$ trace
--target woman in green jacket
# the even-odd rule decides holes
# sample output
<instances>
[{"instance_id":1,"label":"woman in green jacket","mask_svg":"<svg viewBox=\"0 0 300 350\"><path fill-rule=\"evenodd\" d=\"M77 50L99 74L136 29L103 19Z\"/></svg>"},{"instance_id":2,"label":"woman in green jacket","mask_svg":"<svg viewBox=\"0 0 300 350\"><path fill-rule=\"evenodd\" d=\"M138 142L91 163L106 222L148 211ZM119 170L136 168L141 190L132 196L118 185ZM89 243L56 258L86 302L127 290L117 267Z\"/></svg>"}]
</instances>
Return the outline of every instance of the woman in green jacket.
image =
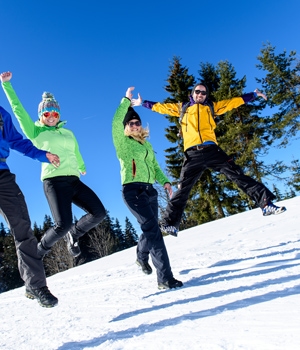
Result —
<instances>
[{"instance_id":1,"label":"woman in green jacket","mask_svg":"<svg viewBox=\"0 0 300 350\"><path fill-rule=\"evenodd\" d=\"M49 252L52 246L61 238L65 237L70 254L75 257L81 253L78 243L79 238L102 221L106 214L105 209L97 195L87 186L80 179L80 174L85 175L86 171L84 162L80 153L77 141L73 133L64 127L66 121L60 121L60 106L51 93L44 93L41 102L38 107L38 112L39 120L35 122L31 119L19 100L10 82L13 73L8 72L0 74L2 86L14 113L19 122L20 126L24 133L33 143L38 148L56 154L60 157L60 167L54 167L50 164L46 163L42 163L42 169L41 178L44 190L55 224L54 226L47 230L38 245L38 252L42 257ZM81 217L77 223L73 225L72 203L84 210L87 214Z\"/></svg>"},{"instance_id":2,"label":"woman in green jacket","mask_svg":"<svg viewBox=\"0 0 300 350\"><path fill-rule=\"evenodd\" d=\"M113 141L121 167L121 178L123 199L128 208L138 221L143 232L140 237L137 247L137 263L145 274L152 274L152 269L148 262L150 252L153 264L157 271L158 289L164 289L177 288L183 285L181 281L176 280L173 276L167 252L162 234L159 228L158 219L158 194L153 184L156 180L167 190L170 196L172 196L172 189L169 181L162 171L156 159L151 145L146 139L149 133L148 130L142 127L140 117L132 107L130 107L133 87L129 87L126 92L126 96L122 100L114 115L112 126Z\"/></svg>"}]
</instances>

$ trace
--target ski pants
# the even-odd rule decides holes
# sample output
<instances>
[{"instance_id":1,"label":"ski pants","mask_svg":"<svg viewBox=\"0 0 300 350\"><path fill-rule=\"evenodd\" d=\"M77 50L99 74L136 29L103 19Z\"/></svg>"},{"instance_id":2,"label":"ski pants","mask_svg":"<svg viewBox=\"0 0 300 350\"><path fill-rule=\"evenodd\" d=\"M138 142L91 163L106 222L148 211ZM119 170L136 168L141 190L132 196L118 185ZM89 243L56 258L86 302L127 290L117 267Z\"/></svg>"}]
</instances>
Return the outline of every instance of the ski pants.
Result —
<instances>
[{"instance_id":1,"label":"ski pants","mask_svg":"<svg viewBox=\"0 0 300 350\"><path fill-rule=\"evenodd\" d=\"M96 194L76 176L59 176L46 179L43 182L44 191L54 220L54 226L48 229L41 239L41 243L45 249L49 249L69 231L71 231L72 235L76 238L83 236L88 231L93 228L103 220L106 215L105 209L102 203ZM79 221L75 224L73 224L72 203L84 210L87 214L81 217Z\"/></svg>"},{"instance_id":2,"label":"ski pants","mask_svg":"<svg viewBox=\"0 0 300 350\"><path fill-rule=\"evenodd\" d=\"M37 253L37 240L33 234L31 227L31 222L29 216L27 207L24 196L15 180L15 175L8 170L0 170L0 211L8 225L11 233L14 239L18 261L18 266L21 277L25 283L25 285L34 288L40 288L46 286L46 278L42 260Z\"/></svg>"},{"instance_id":3,"label":"ski pants","mask_svg":"<svg viewBox=\"0 0 300 350\"><path fill-rule=\"evenodd\" d=\"M274 194L265 186L252 178L244 174L241 168L217 145L208 145L202 148L199 144L199 147L192 147L185 151L185 159L181 171L178 189L172 197L167 206L162 222L164 224L174 226L178 228L181 220L182 215L188 200L190 191L207 167L212 170L217 171L223 174L230 180L236 183L238 187L248 195L251 199L255 201L258 206L262 208L270 201L275 198Z\"/></svg>"},{"instance_id":4,"label":"ski pants","mask_svg":"<svg viewBox=\"0 0 300 350\"><path fill-rule=\"evenodd\" d=\"M151 184L145 183L139 183L124 184L122 189L123 199L129 210L136 218L141 227L142 233L140 236L137 247L137 259L144 262L148 262L149 256L149 252L157 273L157 277L158 283L170 280L173 276L168 255L162 234L159 227L158 220L158 194L156 190Z\"/></svg>"}]
</instances>

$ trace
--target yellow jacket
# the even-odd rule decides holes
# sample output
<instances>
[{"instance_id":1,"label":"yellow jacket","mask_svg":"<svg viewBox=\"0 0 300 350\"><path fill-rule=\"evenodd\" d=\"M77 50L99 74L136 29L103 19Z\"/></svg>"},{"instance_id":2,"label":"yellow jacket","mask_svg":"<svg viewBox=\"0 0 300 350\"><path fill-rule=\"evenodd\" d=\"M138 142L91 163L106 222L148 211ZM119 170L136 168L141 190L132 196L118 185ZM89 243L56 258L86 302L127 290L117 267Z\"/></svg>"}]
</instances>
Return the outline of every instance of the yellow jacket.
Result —
<instances>
[{"instance_id":1,"label":"yellow jacket","mask_svg":"<svg viewBox=\"0 0 300 350\"><path fill-rule=\"evenodd\" d=\"M191 104L186 110L181 122L183 139L184 139L184 151L193 146L205 143L206 142L211 141L217 144L216 136L214 130L217 127L214 119L215 116L222 115L227 112L255 99L257 93L248 93L240 97L236 97L231 99L213 102L214 110L214 116L212 115L210 107L208 105L195 103L191 97ZM171 116L180 117L181 111L184 103L161 103L144 100L142 104L143 106L161 114L166 114Z\"/></svg>"}]
</instances>

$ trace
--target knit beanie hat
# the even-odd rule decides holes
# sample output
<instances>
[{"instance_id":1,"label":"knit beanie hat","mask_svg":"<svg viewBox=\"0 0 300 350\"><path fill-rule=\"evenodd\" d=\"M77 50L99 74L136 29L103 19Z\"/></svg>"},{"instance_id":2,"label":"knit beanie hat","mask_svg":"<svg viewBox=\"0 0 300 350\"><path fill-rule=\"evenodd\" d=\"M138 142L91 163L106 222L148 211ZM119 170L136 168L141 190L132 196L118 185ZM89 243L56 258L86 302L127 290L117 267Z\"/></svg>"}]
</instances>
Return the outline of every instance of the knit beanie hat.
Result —
<instances>
[{"instance_id":1,"label":"knit beanie hat","mask_svg":"<svg viewBox=\"0 0 300 350\"><path fill-rule=\"evenodd\" d=\"M127 112L124 118L123 123L125 129L126 124L130 121L134 119L136 119L140 121L141 123L141 119L137 112L133 109L135 108L129 107Z\"/></svg>"},{"instance_id":2,"label":"knit beanie hat","mask_svg":"<svg viewBox=\"0 0 300 350\"><path fill-rule=\"evenodd\" d=\"M39 103L38 108L38 113L39 119L44 112L49 112L54 111L60 113L60 107L54 96L49 92L44 92L42 95L42 101Z\"/></svg>"}]
</instances>

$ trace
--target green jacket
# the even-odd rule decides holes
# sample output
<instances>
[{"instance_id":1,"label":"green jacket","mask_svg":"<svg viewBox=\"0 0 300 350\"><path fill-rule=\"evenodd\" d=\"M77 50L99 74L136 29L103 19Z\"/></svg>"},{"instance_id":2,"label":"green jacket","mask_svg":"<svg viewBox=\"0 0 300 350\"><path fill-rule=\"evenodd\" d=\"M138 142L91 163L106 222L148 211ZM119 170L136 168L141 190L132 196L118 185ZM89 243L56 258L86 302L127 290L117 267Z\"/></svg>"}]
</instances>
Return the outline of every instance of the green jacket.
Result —
<instances>
[{"instance_id":1,"label":"green jacket","mask_svg":"<svg viewBox=\"0 0 300 350\"><path fill-rule=\"evenodd\" d=\"M121 170L121 180L122 184L126 184L136 182L148 183L152 184L157 180L162 186L166 183L170 183L169 179L165 176L157 161L151 144L147 141L143 144L130 137L124 135L124 129L123 120L130 104L130 100L126 98L123 98L115 113L112 124L112 132L113 140L117 155L120 162Z\"/></svg>"},{"instance_id":2,"label":"green jacket","mask_svg":"<svg viewBox=\"0 0 300 350\"><path fill-rule=\"evenodd\" d=\"M42 163L41 180L59 176L75 176L80 177L80 173L85 171L85 167L83 159L80 153L77 141L73 133L69 130L64 128L66 121L60 121L56 126L52 127L47 126L41 123L39 120L34 123L22 105L15 92L10 82L3 82L2 86L14 113L19 123L22 130L28 139L30 139L37 148L50 152L59 156L60 160L60 166L56 169L52 164L46 163Z\"/></svg>"}]
</instances>

